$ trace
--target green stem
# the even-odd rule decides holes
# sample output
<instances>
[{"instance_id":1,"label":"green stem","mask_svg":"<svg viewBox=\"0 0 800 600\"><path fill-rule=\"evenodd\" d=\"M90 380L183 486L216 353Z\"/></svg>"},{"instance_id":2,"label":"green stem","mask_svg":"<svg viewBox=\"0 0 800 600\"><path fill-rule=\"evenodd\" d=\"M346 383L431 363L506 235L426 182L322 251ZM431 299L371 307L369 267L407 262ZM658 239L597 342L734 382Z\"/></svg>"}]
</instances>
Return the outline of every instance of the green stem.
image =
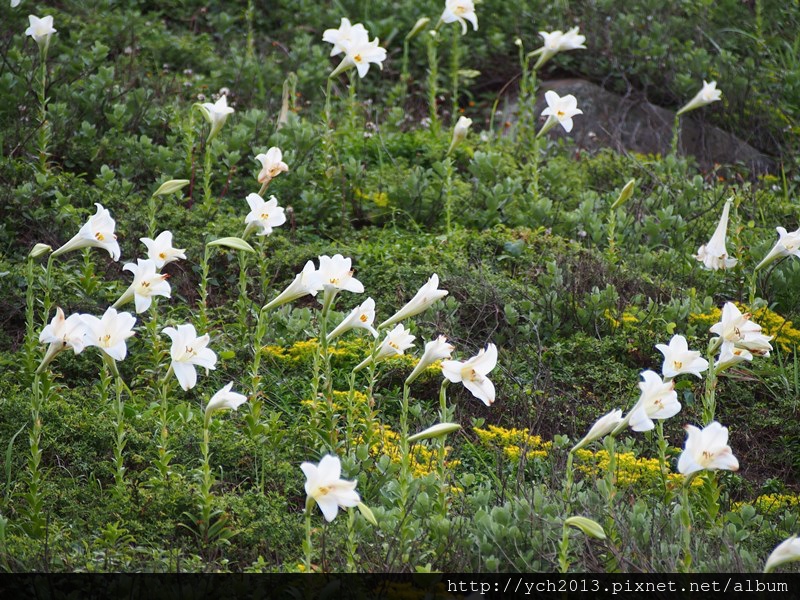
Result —
<instances>
[{"instance_id":1,"label":"green stem","mask_svg":"<svg viewBox=\"0 0 800 600\"><path fill-rule=\"evenodd\" d=\"M674 119L671 146L670 155L677 159L679 146L680 126L680 117L676 114Z\"/></svg>"},{"instance_id":2,"label":"green stem","mask_svg":"<svg viewBox=\"0 0 800 600\"><path fill-rule=\"evenodd\" d=\"M38 337L36 332L35 315L35 293L34 286L35 282L34 265L34 258L28 258L26 265L26 270L25 274L26 282L26 308L25 312L26 318L25 357L24 356L25 372L28 374L33 374L36 368L36 355L38 344Z\"/></svg>"},{"instance_id":3,"label":"green stem","mask_svg":"<svg viewBox=\"0 0 800 600\"><path fill-rule=\"evenodd\" d=\"M40 108L40 125L38 133L38 137L39 169L41 173L46 174L48 169L47 163L49 136L49 125L47 119L47 109L46 86L47 73L46 64L46 49L40 47L40 59L41 67L40 84L37 92Z\"/></svg>"},{"instance_id":4,"label":"green stem","mask_svg":"<svg viewBox=\"0 0 800 600\"><path fill-rule=\"evenodd\" d=\"M159 410L159 433L157 466L160 476L162 484L169 487L169 464L171 460L172 454L168 447L169 430L168 432L169 407L168 402L171 379L173 372L172 366L170 366L162 382L161 389L161 396Z\"/></svg>"},{"instance_id":5,"label":"green stem","mask_svg":"<svg viewBox=\"0 0 800 600\"><path fill-rule=\"evenodd\" d=\"M116 381L116 394L112 405L112 409L115 429L115 446L114 450L115 480L116 487L118 492L121 493L125 490L124 474L125 470L123 454L126 443L126 436L124 422L124 404L122 395L125 385L120 375L117 372Z\"/></svg>"},{"instance_id":6,"label":"green stem","mask_svg":"<svg viewBox=\"0 0 800 600\"><path fill-rule=\"evenodd\" d=\"M574 472L573 468L574 454L574 448L568 453L565 471L566 480L564 494L564 498L567 508L567 514L569 514L571 509L571 495L574 482Z\"/></svg>"},{"instance_id":7,"label":"green stem","mask_svg":"<svg viewBox=\"0 0 800 600\"><path fill-rule=\"evenodd\" d=\"M450 62L452 93L452 121L454 125L459 112L458 96L459 90L459 67L460 53L459 40L461 36L458 27L452 27L452 41Z\"/></svg>"},{"instance_id":8,"label":"green stem","mask_svg":"<svg viewBox=\"0 0 800 600\"><path fill-rule=\"evenodd\" d=\"M567 573L570 564L569 559L569 528L566 523L562 525L562 537L559 546L559 552L558 556L559 568L559 573Z\"/></svg>"},{"instance_id":9,"label":"green stem","mask_svg":"<svg viewBox=\"0 0 800 600\"><path fill-rule=\"evenodd\" d=\"M439 482L439 504L441 517L445 518L447 514L449 489L447 472L446 457L446 436L441 436L438 440L438 451L437 462ZM446 389L449 384L449 380L443 378L439 393L439 419L440 423L445 423L450 422L452 411L447 405Z\"/></svg>"},{"instance_id":10,"label":"green stem","mask_svg":"<svg viewBox=\"0 0 800 600\"><path fill-rule=\"evenodd\" d=\"M306 573L311 573L312 552L311 529L311 513L314 503L313 499L309 497L306 502L305 515L305 538L303 546L304 546L304 569Z\"/></svg>"},{"instance_id":11,"label":"green stem","mask_svg":"<svg viewBox=\"0 0 800 600\"><path fill-rule=\"evenodd\" d=\"M427 50L429 66L427 86L428 88L428 96L430 127L431 132L436 136L439 132L439 123L437 113L437 95L438 91L437 86L438 72L437 41L437 36L430 35L428 39Z\"/></svg>"},{"instance_id":12,"label":"green stem","mask_svg":"<svg viewBox=\"0 0 800 600\"><path fill-rule=\"evenodd\" d=\"M348 515L347 530L347 550L346 555L347 565L346 569L348 573L354 573L357 571L355 559L357 551L357 542L355 528L355 519L356 517L354 508L348 508L347 511Z\"/></svg>"},{"instance_id":13,"label":"green stem","mask_svg":"<svg viewBox=\"0 0 800 600\"><path fill-rule=\"evenodd\" d=\"M452 213L452 191L453 161L451 157L446 157L444 161L445 171L445 180L444 184L445 188L445 215L447 236L450 236L452 232L452 225L451 221Z\"/></svg>"},{"instance_id":14,"label":"green stem","mask_svg":"<svg viewBox=\"0 0 800 600\"><path fill-rule=\"evenodd\" d=\"M204 160L203 179L204 198L203 205L205 215L210 219L214 214L216 212L213 201L211 187L212 144L212 138L206 139Z\"/></svg>"},{"instance_id":15,"label":"green stem","mask_svg":"<svg viewBox=\"0 0 800 600\"><path fill-rule=\"evenodd\" d=\"M238 309L238 322L241 338L245 339L249 330L247 320L247 316L249 304L247 286L247 274L248 252L239 252L238 258L239 264L238 295L237 301Z\"/></svg>"},{"instance_id":16,"label":"green stem","mask_svg":"<svg viewBox=\"0 0 800 600\"><path fill-rule=\"evenodd\" d=\"M34 374L31 398L31 430L29 436L29 443L30 455L28 459L28 472L29 476L28 491L25 497L27 505L26 515L29 519L31 533L34 538L40 538L43 534L46 522L46 518L43 513L44 494L42 489L44 477L41 468L42 453L41 444L42 431L41 410L49 389L49 380L46 373L41 375Z\"/></svg>"},{"instance_id":17,"label":"green stem","mask_svg":"<svg viewBox=\"0 0 800 600\"><path fill-rule=\"evenodd\" d=\"M664 497L664 505L668 507L671 497L667 483L670 470L666 457L666 453L668 446L664 433L663 424L663 420L656 420L657 445L660 469L659 469Z\"/></svg>"},{"instance_id":18,"label":"green stem","mask_svg":"<svg viewBox=\"0 0 800 600\"><path fill-rule=\"evenodd\" d=\"M703 425L706 426L714 420L715 416L715 411L716 401L715 394L717 383L717 374L714 365L714 361L717 344L712 341L709 345L707 356L709 367L706 374L705 388L703 398L703 408L702 413Z\"/></svg>"},{"instance_id":19,"label":"green stem","mask_svg":"<svg viewBox=\"0 0 800 600\"><path fill-rule=\"evenodd\" d=\"M52 273L53 255L51 254L48 258L45 273L43 296L43 318L42 320L45 327L48 323L50 310L52 306L51 298L52 278Z\"/></svg>"},{"instance_id":20,"label":"green stem","mask_svg":"<svg viewBox=\"0 0 800 600\"><path fill-rule=\"evenodd\" d=\"M693 479L696 474L691 474L684 482L681 493L681 505L680 516L683 551L683 557L680 566L680 571L685 573L690 572L692 561L691 544L692 516L692 512L688 493Z\"/></svg>"},{"instance_id":21,"label":"green stem","mask_svg":"<svg viewBox=\"0 0 800 600\"><path fill-rule=\"evenodd\" d=\"M201 275L199 285L199 297L198 301L199 315L199 326L201 331L208 331L208 325L207 301L208 293L208 277L209 271L210 247L206 244L201 263Z\"/></svg>"}]
</instances>

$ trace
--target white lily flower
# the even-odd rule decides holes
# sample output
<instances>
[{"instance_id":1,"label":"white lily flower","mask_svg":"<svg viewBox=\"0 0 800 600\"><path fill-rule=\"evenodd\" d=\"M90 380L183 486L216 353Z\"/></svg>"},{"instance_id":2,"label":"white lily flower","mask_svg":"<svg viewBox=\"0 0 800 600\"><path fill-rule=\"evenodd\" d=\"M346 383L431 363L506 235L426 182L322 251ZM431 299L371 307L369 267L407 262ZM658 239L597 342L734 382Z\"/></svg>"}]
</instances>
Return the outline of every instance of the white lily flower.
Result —
<instances>
[{"instance_id":1,"label":"white lily flower","mask_svg":"<svg viewBox=\"0 0 800 600\"><path fill-rule=\"evenodd\" d=\"M363 293L364 289L363 284L358 280L353 277L353 271L351 267L351 258L344 258L341 254L337 254L332 257L325 255L319 257L319 265L318 272L322 281L323 287L326 292L344 290L356 293Z\"/></svg>"},{"instance_id":2,"label":"white lily flower","mask_svg":"<svg viewBox=\"0 0 800 600\"><path fill-rule=\"evenodd\" d=\"M708 361L701 357L701 351L689 351L687 341L685 337L681 335L674 335L668 345L658 343L655 347L664 355L664 361L662 367L662 374L668 378L673 378L685 373L692 374L700 378L702 373L708 369Z\"/></svg>"},{"instance_id":3,"label":"white lily flower","mask_svg":"<svg viewBox=\"0 0 800 600\"><path fill-rule=\"evenodd\" d=\"M716 101L721 100L721 91L717 90L715 81L708 83L704 79L702 89L696 94L694 98L677 112L677 116L704 106Z\"/></svg>"},{"instance_id":4,"label":"white lily flower","mask_svg":"<svg viewBox=\"0 0 800 600\"><path fill-rule=\"evenodd\" d=\"M381 345L376 356L376 360L378 360L392 356L403 355L405 350L413 346L413 340L416 338L408 332L402 324L399 324L388 332Z\"/></svg>"},{"instance_id":5,"label":"white lily flower","mask_svg":"<svg viewBox=\"0 0 800 600\"><path fill-rule=\"evenodd\" d=\"M445 296L450 292L438 289L439 279L437 274L433 274L426 283L418 291L413 298L396 313L378 326L383 328L401 321L425 311L437 301Z\"/></svg>"},{"instance_id":6,"label":"white lily flower","mask_svg":"<svg viewBox=\"0 0 800 600\"><path fill-rule=\"evenodd\" d=\"M722 342L720 353L714 364L715 371L718 373L741 362L748 361L752 361L753 355L747 349L736 347L732 342Z\"/></svg>"},{"instance_id":7,"label":"white lily flower","mask_svg":"<svg viewBox=\"0 0 800 600\"><path fill-rule=\"evenodd\" d=\"M181 259L186 259L185 250L172 247L172 233L168 230L160 233L155 239L147 238L140 238L140 241L146 246L148 253L148 258L153 261L159 270L169 263Z\"/></svg>"},{"instance_id":8,"label":"white lily flower","mask_svg":"<svg viewBox=\"0 0 800 600\"><path fill-rule=\"evenodd\" d=\"M39 343L49 344L45 355L37 369L37 373L41 372L48 363L60 352L71 348L75 354L81 353L86 345L87 327L79 314L73 314L66 318L62 309L57 307L55 315L48 325L44 327L39 337Z\"/></svg>"},{"instance_id":9,"label":"white lily flower","mask_svg":"<svg viewBox=\"0 0 800 600\"><path fill-rule=\"evenodd\" d=\"M454 148L466 138L469 129L473 122L472 119L462 116L458 120L454 127L452 140L446 155L451 153Z\"/></svg>"},{"instance_id":10,"label":"white lily flower","mask_svg":"<svg viewBox=\"0 0 800 600\"><path fill-rule=\"evenodd\" d=\"M543 39L543 47L530 54L540 56L533 68L538 69L547 61L559 52L587 48L584 44L586 38L578 33L579 29L577 26L563 33L559 30L549 33L541 30L539 34Z\"/></svg>"},{"instance_id":11,"label":"white lily flower","mask_svg":"<svg viewBox=\"0 0 800 600\"><path fill-rule=\"evenodd\" d=\"M750 320L750 313L742 314L733 302L727 302L723 307L721 313L721 320L710 328L710 332L716 334L721 339L720 343L730 342L739 348L743 348L761 356L768 356L772 348L769 342L772 338L761 333L761 327Z\"/></svg>"},{"instance_id":12,"label":"white lily flower","mask_svg":"<svg viewBox=\"0 0 800 600\"><path fill-rule=\"evenodd\" d=\"M759 270L781 257L794 256L800 257L800 229L790 233L784 227L777 227L776 229L779 234L779 239L764 259L757 265L756 270Z\"/></svg>"},{"instance_id":13,"label":"white lily flower","mask_svg":"<svg viewBox=\"0 0 800 600\"><path fill-rule=\"evenodd\" d=\"M97 209L96 214L90 217L75 236L62 246L52 253L54 257L73 250L88 247L97 247L107 250L114 261L120 260L120 248L114 233L115 223L108 210L98 203L94 203Z\"/></svg>"},{"instance_id":14,"label":"white lily flower","mask_svg":"<svg viewBox=\"0 0 800 600\"><path fill-rule=\"evenodd\" d=\"M322 458L318 465L308 462L301 463L301 468L306 477L305 488L308 497L314 500L320 508L326 520L331 523L338 514L339 507L346 508L358 506L361 497L355 490L358 481L341 480L341 465L340 460L337 456L327 455Z\"/></svg>"},{"instance_id":15,"label":"white lily flower","mask_svg":"<svg viewBox=\"0 0 800 600\"><path fill-rule=\"evenodd\" d=\"M406 384L409 385L429 366L440 360L446 359L450 359L454 349L453 345L448 343L446 336L440 335L434 340L427 342L422 356L412 372L406 379Z\"/></svg>"},{"instance_id":16,"label":"white lily flower","mask_svg":"<svg viewBox=\"0 0 800 600\"><path fill-rule=\"evenodd\" d=\"M587 433L571 450L573 452L584 447L594 441L604 437L613 431L624 421L621 409L615 409L600 418L595 422Z\"/></svg>"},{"instance_id":17,"label":"white lily flower","mask_svg":"<svg viewBox=\"0 0 800 600\"><path fill-rule=\"evenodd\" d=\"M366 329L371 333L374 338L378 338L378 333L372 325L375 317L375 301L370 297L365 300L362 304L354 308L343 320L336 328L327 335L327 341L329 342L340 335L354 328L361 328Z\"/></svg>"},{"instance_id":18,"label":"white lily flower","mask_svg":"<svg viewBox=\"0 0 800 600\"><path fill-rule=\"evenodd\" d=\"M467 20L471 23L474 31L478 30L478 23L473 0L446 0L445 7L440 20L445 23L450 23L458 21L462 29L462 35L467 34Z\"/></svg>"},{"instance_id":19,"label":"white lily flower","mask_svg":"<svg viewBox=\"0 0 800 600\"><path fill-rule=\"evenodd\" d=\"M323 41L330 43L333 45L329 56L335 56L346 51L346 46L351 43L356 42L367 41L368 37L368 32L360 22L352 26L348 18L342 18L339 29L328 29L323 32Z\"/></svg>"},{"instance_id":20,"label":"white lily flower","mask_svg":"<svg viewBox=\"0 0 800 600\"><path fill-rule=\"evenodd\" d=\"M261 163L262 167L257 177L258 183L267 184L275 177L281 173L288 171L288 165L282 159L282 153L279 147L270 147L266 153L260 153L255 156L255 160Z\"/></svg>"},{"instance_id":21,"label":"white lily flower","mask_svg":"<svg viewBox=\"0 0 800 600\"><path fill-rule=\"evenodd\" d=\"M688 424L685 428L688 435L684 450L680 456L678 463L678 471L684 475L688 475L703 470L725 470L736 471L739 467L739 463L728 444L728 429L723 427L718 421L714 421L702 429Z\"/></svg>"},{"instance_id":22,"label":"white lily flower","mask_svg":"<svg viewBox=\"0 0 800 600\"><path fill-rule=\"evenodd\" d=\"M377 38L369 42L367 37L356 36L353 40L346 42L343 46L345 53L345 57L329 77L334 77L351 68L355 67L360 78L365 77L368 72L371 63L377 64L382 70L382 63L386 58L387 54L385 49L379 46L379 39Z\"/></svg>"},{"instance_id":23,"label":"white lily flower","mask_svg":"<svg viewBox=\"0 0 800 600\"><path fill-rule=\"evenodd\" d=\"M248 400L245 395L238 393L232 391L233 382L230 382L214 394L207 404L205 411L205 418L207 419L215 412L221 410L235 410Z\"/></svg>"},{"instance_id":24,"label":"white lily flower","mask_svg":"<svg viewBox=\"0 0 800 600\"><path fill-rule=\"evenodd\" d=\"M126 340L136 333L132 330L137 318L127 312L118 313L115 308L108 308L101 319L84 313L81 318L87 329L86 346L96 346L109 357L117 361L125 360L127 352Z\"/></svg>"},{"instance_id":25,"label":"white lily flower","mask_svg":"<svg viewBox=\"0 0 800 600\"><path fill-rule=\"evenodd\" d=\"M170 285L166 280L168 276L157 272L155 261L148 259L138 259L136 264L128 263L123 266L123 270L130 271L134 276L133 282L122 296L114 303L113 307L118 308L133 299L135 303L135 309L137 313L145 312L151 305L153 296L170 297L171 291Z\"/></svg>"},{"instance_id":26,"label":"white lily flower","mask_svg":"<svg viewBox=\"0 0 800 600\"><path fill-rule=\"evenodd\" d=\"M270 196L270 200L266 201L259 195L255 193L251 193L245 198L251 210L245 219L246 227L244 235L246 236L252 229L258 229L257 235L261 236L270 235L274 227L278 227L286 222L286 218L283 207L278 206L278 202L275 196Z\"/></svg>"},{"instance_id":27,"label":"white lily flower","mask_svg":"<svg viewBox=\"0 0 800 600\"><path fill-rule=\"evenodd\" d=\"M274 299L264 306L262 310L268 310L293 301L301 297L308 295L316 296L319 291L323 288L323 283L319 272L315 267L313 261L308 261L305 265L303 271L297 275L290 285L285 289Z\"/></svg>"},{"instance_id":28,"label":"white lily flower","mask_svg":"<svg viewBox=\"0 0 800 600\"><path fill-rule=\"evenodd\" d=\"M53 27L53 17L48 15L40 19L33 15L29 15L29 27L25 30L25 35L31 36L45 54L46 54L52 35L58 31ZM15 5L12 2L12 7Z\"/></svg>"},{"instance_id":29,"label":"white lily flower","mask_svg":"<svg viewBox=\"0 0 800 600\"><path fill-rule=\"evenodd\" d=\"M658 374L650 370L646 370L640 374L644 381L638 383L641 391L640 398L627 418L632 429L638 432L652 430L655 426L652 419L662 420L672 417L680 411L681 405L677 398L677 394L674 390L674 385L672 381L664 382Z\"/></svg>"},{"instance_id":30,"label":"white lily flower","mask_svg":"<svg viewBox=\"0 0 800 600\"><path fill-rule=\"evenodd\" d=\"M466 361L446 360L442 362L442 373L450 382L457 383L461 382L474 396L482 401L487 406L491 406L495 400L495 389L493 383L485 376L496 367L497 359L497 347L491 343L485 349L481 349L477 355Z\"/></svg>"},{"instance_id":31,"label":"white lily flower","mask_svg":"<svg viewBox=\"0 0 800 600\"><path fill-rule=\"evenodd\" d=\"M800 540L797 535L792 535L777 546L770 555L767 560L764 567L764 573L768 573L772 571L777 567L783 564L800 560Z\"/></svg>"},{"instance_id":32,"label":"white lily flower","mask_svg":"<svg viewBox=\"0 0 800 600\"><path fill-rule=\"evenodd\" d=\"M698 250L696 258L703 263L706 269L713 270L726 269L734 267L738 261L737 259L729 258L726 247L726 235L729 217L729 210L734 198L730 198L726 202L719 222L715 231L707 245L702 245Z\"/></svg>"},{"instance_id":33,"label":"white lily flower","mask_svg":"<svg viewBox=\"0 0 800 600\"><path fill-rule=\"evenodd\" d=\"M577 101L574 95L569 94L561 98L556 92L550 90L545 93L545 98L548 105L540 115L549 117L537 134L537 137L541 136L557 124L561 124L567 133L573 129L573 122L572 117L579 114L583 114L582 110L577 108Z\"/></svg>"},{"instance_id":34,"label":"white lily flower","mask_svg":"<svg viewBox=\"0 0 800 600\"><path fill-rule=\"evenodd\" d=\"M167 327L161 330L170 337L172 341L170 354L172 360L170 365L183 390L187 391L196 385L197 377L195 366L203 367L207 370L214 370L217 359L216 355L211 349L207 348L211 338L208 334L198 337L193 324L181 324L177 328Z\"/></svg>"},{"instance_id":35,"label":"white lily flower","mask_svg":"<svg viewBox=\"0 0 800 600\"><path fill-rule=\"evenodd\" d=\"M225 123L229 115L235 112L233 108L228 106L227 101L227 97L224 93L215 103L208 102L196 105L200 108L202 113L211 126L209 131L208 140L212 139Z\"/></svg>"}]
</instances>

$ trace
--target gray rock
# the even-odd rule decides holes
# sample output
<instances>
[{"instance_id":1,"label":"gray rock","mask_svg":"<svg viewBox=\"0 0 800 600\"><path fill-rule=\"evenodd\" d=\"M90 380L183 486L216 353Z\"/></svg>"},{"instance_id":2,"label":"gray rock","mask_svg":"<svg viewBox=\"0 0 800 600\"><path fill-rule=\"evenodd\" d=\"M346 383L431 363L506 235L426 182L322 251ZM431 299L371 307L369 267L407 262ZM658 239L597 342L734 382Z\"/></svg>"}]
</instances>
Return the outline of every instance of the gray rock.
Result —
<instances>
[{"instance_id":1,"label":"gray rock","mask_svg":"<svg viewBox=\"0 0 800 600\"><path fill-rule=\"evenodd\" d=\"M573 131L568 134L558 125L546 135L572 138L579 147L592 151L608 146L619 152L631 152L666 155L670 152L675 112L650 104L639 94L633 93L623 96L612 93L588 81L577 79L542 81L539 88L535 112L538 116L545 106L544 92L551 89L560 95L573 94L578 100L578 106L584 113L575 117ZM679 146L681 152L694 156L702 169L712 168L716 164L741 164L757 173L775 171L775 161L738 138L716 127L699 121L693 111L681 116ZM518 102L514 100L507 105L504 111L504 119L513 124Z\"/></svg>"}]
</instances>

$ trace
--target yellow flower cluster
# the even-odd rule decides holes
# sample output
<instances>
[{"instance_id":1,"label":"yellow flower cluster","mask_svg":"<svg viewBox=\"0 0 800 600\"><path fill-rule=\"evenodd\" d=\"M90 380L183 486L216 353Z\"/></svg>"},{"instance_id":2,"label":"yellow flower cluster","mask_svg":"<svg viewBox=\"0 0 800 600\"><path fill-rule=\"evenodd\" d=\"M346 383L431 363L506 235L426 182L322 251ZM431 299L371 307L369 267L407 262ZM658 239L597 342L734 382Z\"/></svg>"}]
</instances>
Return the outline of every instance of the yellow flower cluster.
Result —
<instances>
[{"instance_id":1,"label":"yellow flower cluster","mask_svg":"<svg viewBox=\"0 0 800 600\"><path fill-rule=\"evenodd\" d=\"M349 392L345 391L333 391L333 399L332 406L334 411L338 413L344 411L347 404ZM301 405L309 409L312 414L326 403L321 393L316 399L311 398L302 400ZM368 400L367 396L362 392L354 390L353 402L357 405L365 405Z\"/></svg>"},{"instance_id":2,"label":"yellow flower cluster","mask_svg":"<svg viewBox=\"0 0 800 600\"><path fill-rule=\"evenodd\" d=\"M372 201L377 206L383 208L387 207L389 204L389 195L385 192L370 192L364 193L361 189L357 188L355 190L355 195L360 198Z\"/></svg>"},{"instance_id":3,"label":"yellow flower cluster","mask_svg":"<svg viewBox=\"0 0 800 600\"><path fill-rule=\"evenodd\" d=\"M389 456L393 463L400 464L402 458L400 454L400 435L387 426L377 426L369 452L373 457L378 458L383 455ZM421 478L437 471L438 449L417 443L411 446L411 472L414 477ZM446 461L446 468L451 469L457 467L461 462L457 460ZM448 446L445 450L445 455L450 454L452 448Z\"/></svg>"},{"instance_id":4,"label":"yellow flower cluster","mask_svg":"<svg viewBox=\"0 0 800 600\"><path fill-rule=\"evenodd\" d=\"M515 463L519 461L524 451L527 461L537 458L542 459L547 457L548 452L552 446L552 442L545 442L539 435L530 435L527 431L514 428L510 429L489 425L487 429L473 428L481 443L488 448L501 451L507 459Z\"/></svg>"},{"instance_id":5,"label":"yellow flower cluster","mask_svg":"<svg viewBox=\"0 0 800 600\"><path fill-rule=\"evenodd\" d=\"M784 352L792 352L800 343L800 331L794 328L791 321L786 320L782 316L766 307L763 307L752 313L752 321L756 323L762 327L762 333L774 337L773 344L778 346ZM718 307L707 313L697 314L690 314L689 318L690 322L705 328L709 328L720 320L721 311ZM736 302L737 307L744 313L748 312L747 306Z\"/></svg>"},{"instance_id":6,"label":"yellow flower cluster","mask_svg":"<svg viewBox=\"0 0 800 600\"><path fill-rule=\"evenodd\" d=\"M311 362L317 350L318 342L316 338L299 341L287 347L272 345L262 346L262 352L265 357L271 357L278 362L290 366L295 366ZM368 341L361 337L354 337L347 340L341 340L328 347L328 352L333 360L359 362L365 357L368 350Z\"/></svg>"},{"instance_id":7,"label":"yellow flower cluster","mask_svg":"<svg viewBox=\"0 0 800 600\"><path fill-rule=\"evenodd\" d=\"M618 319L612 313L610 309L606 309L603 314L604 317L614 330L621 327L624 329L631 327L640 322L639 321L638 317L629 309L624 310Z\"/></svg>"},{"instance_id":8,"label":"yellow flower cluster","mask_svg":"<svg viewBox=\"0 0 800 600\"><path fill-rule=\"evenodd\" d=\"M800 496L789 494L767 494L759 496L751 502L737 502L732 504L732 510L738 510L743 506L748 504L754 507L760 513L767 515L774 515L787 510L800 510Z\"/></svg>"},{"instance_id":9,"label":"yellow flower cluster","mask_svg":"<svg viewBox=\"0 0 800 600\"><path fill-rule=\"evenodd\" d=\"M658 459L638 458L631 452L623 452L616 455L617 473L617 485L621 487L639 487L646 488L661 484L661 471ZM609 464L609 456L606 450L593 451L583 449L575 451L575 456L578 461L575 468L586 477L596 477L601 476L607 471ZM680 473L668 473L667 481L676 484L682 484L684 477ZM692 485L702 485L702 479L695 479Z\"/></svg>"}]
</instances>

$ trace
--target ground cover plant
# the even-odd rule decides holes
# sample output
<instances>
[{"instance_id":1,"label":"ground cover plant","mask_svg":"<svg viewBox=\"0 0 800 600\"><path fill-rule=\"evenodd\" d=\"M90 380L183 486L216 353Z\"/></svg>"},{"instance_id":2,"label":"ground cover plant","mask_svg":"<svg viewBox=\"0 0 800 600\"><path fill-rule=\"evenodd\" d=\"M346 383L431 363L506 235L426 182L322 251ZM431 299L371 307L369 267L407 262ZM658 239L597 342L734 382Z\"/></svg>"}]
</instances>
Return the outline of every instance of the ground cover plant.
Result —
<instances>
[{"instance_id":1,"label":"ground cover plant","mask_svg":"<svg viewBox=\"0 0 800 600\"><path fill-rule=\"evenodd\" d=\"M796 569L800 553L800 362L800 262L797 29L800 12L793 3L677 2L577 3L406 0L395 4L282 2L265 12L255 3L52 3L15 2L0 7L0 315L0 566L4 571L427 572L431 571L726 572ZM634 87L675 112L672 150L663 156L586 151L550 132L571 132L584 118L580 98L540 90L541 81L562 74L587 77L617 91ZM707 120L745 138L775 160L773 173L752 173L740 164L704 170L678 151L682 122ZM519 107L511 122L499 122L498 105L512 91Z\"/></svg>"}]
</instances>

